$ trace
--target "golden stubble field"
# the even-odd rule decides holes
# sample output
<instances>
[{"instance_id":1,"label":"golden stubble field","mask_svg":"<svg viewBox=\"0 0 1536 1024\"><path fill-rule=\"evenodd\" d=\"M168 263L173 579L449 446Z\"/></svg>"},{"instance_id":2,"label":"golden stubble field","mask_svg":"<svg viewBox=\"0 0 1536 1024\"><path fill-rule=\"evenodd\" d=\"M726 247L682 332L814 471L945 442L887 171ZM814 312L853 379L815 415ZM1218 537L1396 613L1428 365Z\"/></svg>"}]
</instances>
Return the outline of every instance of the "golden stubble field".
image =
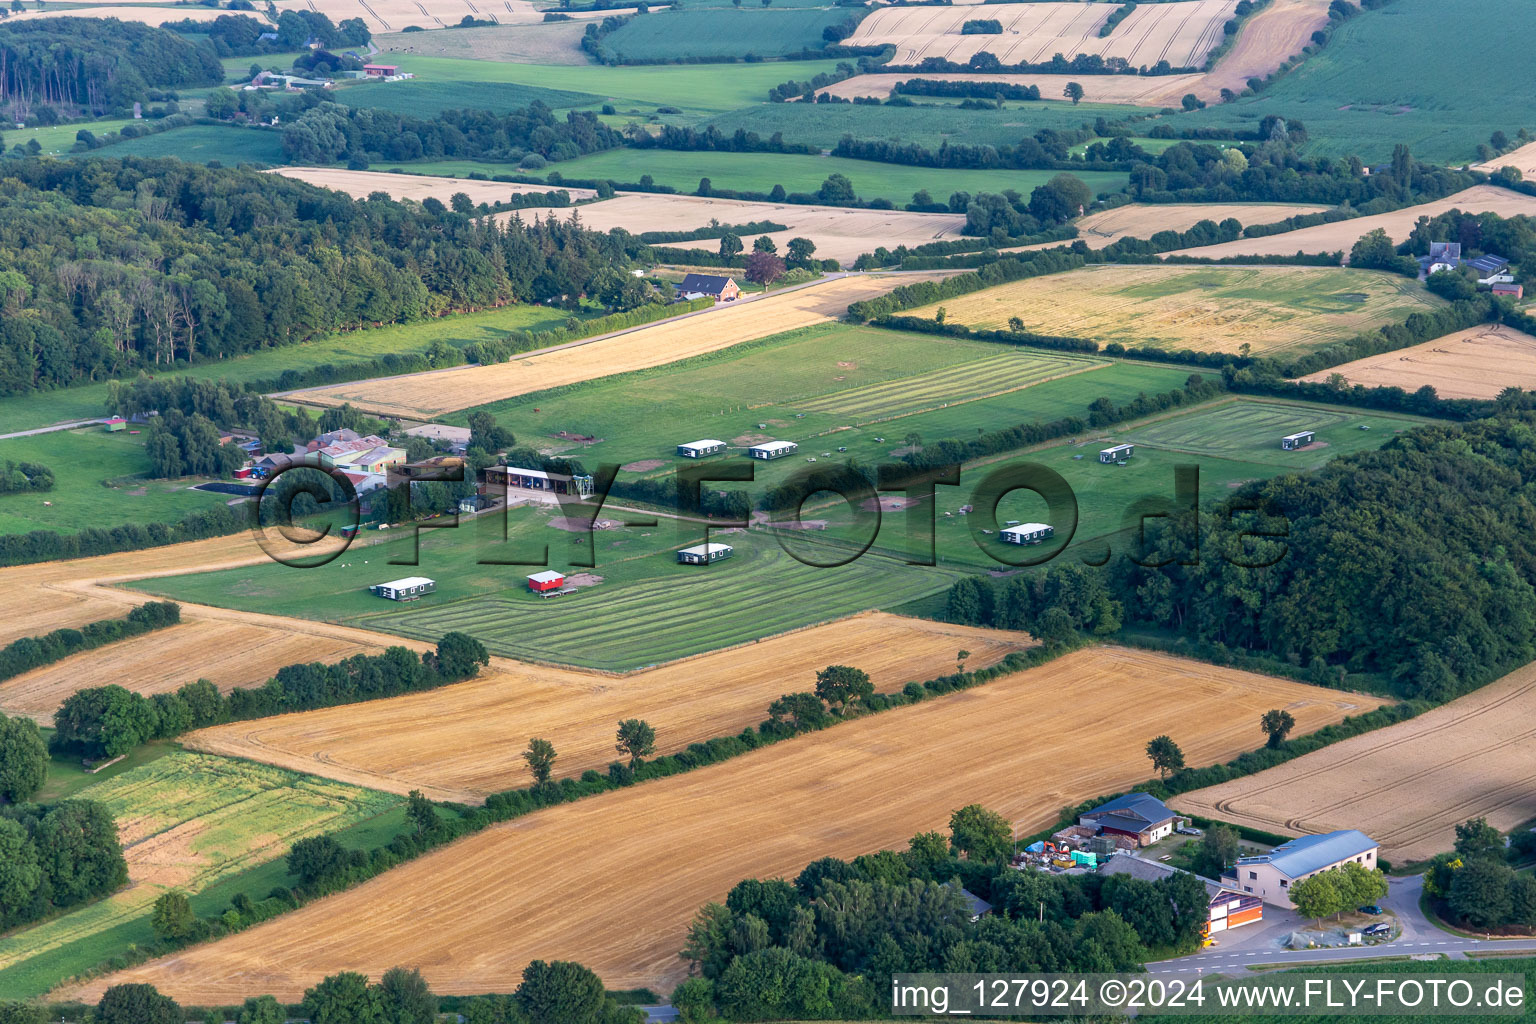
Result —
<instances>
[{"instance_id":1,"label":"golden stubble field","mask_svg":"<svg viewBox=\"0 0 1536 1024\"><path fill-rule=\"evenodd\" d=\"M1383 857L1398 863L1422 860L1453 847L1455 825L1481 815L1502 832L1536 817L1536 663L1521 668L1489 686L1398 725L1354 737L1257 774L1183 795L1172 801L1179 810L1293 835L1356 827L1381 843Z\"/></svg>"},{"instance_id":2,"label":"golden stubble field","mask_svg":"<svg viewBox=\"0 0 1536 1024\"><path fill-rule=\"evenodd\" d=\"M434 799L478 803L491 792L523 785L529 780L521 754L533 736L549 739L560 753L556 771L562 776L605 767L620 756L613 747L618 720L643 717L657 730L657 753L673 752L693 743L737 732L766 718L767 704L787 692L813 689L815 672L832 664L849 664L868 672L877 689L886 691L954 672L958 650L970 650L969 669L984 668L1033 643L1026 634L945 624L873 612L621 677L500 660L476 679L443 690L211 728L184 737L185 744L199 750L247 758L397 793L420 789Z\"/></svg>"},{"instance_id":3,"label":"golden stubble field","mask_svg":"<svg viewBox=\"0 0 1536 1024\"><path fill-rule=\"evenodd\" d=\"M901 846L917 832L945 828L951 810L974 801L995 808L1025 834L1053 821L1063 805L1125 788L1149 775L1144 743L1164 732L1179 742L1192 765L1221 761L1262 742L1259 718L1268 708L1288 708L1300 734L1378 705L1373 698L1205 665L1151 652L1108 647L1084 650L987 685L789 740L709 768L541 811L486 830L350 890L243 933L87 983L70 994L92 1000L109 984L145 981L186 1004L229 1004L259 992L290 1001L327 974L354 969L375 977L394 964L419 967L436 992L510 992L530 959L576 959L597 971L609 988L673 985L686 971L677 954L696 909L746 877L793 876L811 860Z\"/></svg>"},{"instance_id":4,"label":"golden stubble field","mask_svg":"<svg viewBox=\"0 0 1536 1024\"><path fill-rule=\"evenodd\" d=\"M498 215L498 219L516 217L526 221L541 217L579 218L584 227L602 232L619 227L637 234L650 231L686 231L704 227L717 220L724 225L768 221L786 225L786 230L767 234L783 252L791 238L803 235L816 243L816 257L836 259L846 265L879 247L915 246L935 241L959 239L966 220L965 215L771 203L669 194L620 192L612 199L575 208L535 208ZM677 247L716 250L717 240L675 243ZM745 234L740 237L749 251L758 235Z\"/></svg>"},{"instance_id":5,"label":"golden stubble field","mask_svg":"<svg viewBox=\"0 0 1536 1024\"><path fill-rule=\"evenodd\" d=\"M1520 170L1524 179L1536 178L1536 142L1532 142L1495 158L1485 163L1474 165L1474 169L1492 174L1505 167L1514 167Z\"/></svg>"},{"instance_id":6,"label":"golden stubble field","mask_svg":"<svg viewBox=\"0 0 1536 1024\"><path fill-rule=\"evenodd\" d=\"M1165 60L1174 67L1199 67L1223 37L1223 25L1234 15L1236 0L1185 0L1139 6L1104 38L1098 32L1116 8L1110 5L1047 2L988 6L983 14L964 6L881 8L861 21L848 46L895 45L894 65L915 65L932 56L963 64L980 51L991 53L1005 65L1046 62L1059 53L1069 60L1081 54L1124 59L1132 67L1151 67ZM1001 21L1002 34L961 34L964 22L981 17Z\"/></svg>"},{"instance_id":7,"label":"golden stubble field","mask_svg":"<svg viewBox=\"0 0 1536 1024\"><path fill-rule=\"evenodd\" d=\"M475 203L498 203L516 195L556 190L554 186L484 181L459 178L315 167L288 167L275 170L271 173L346 193L356 199L365 199L375 192L383 192L398 200L422 200L433 197L446 204L455 193L464 193ZM595 190L582 188L564 188L574 201L595 198Z\"/></svg>"},{"instance_id":8,"label":"golden stubble field","mask_svg":"<svg viewBox=\"0 0 1536 1024\"><path fill-rule=\"evenodd\" d=\"M324 14L335 23L354 18L361 18L373 33L399 32L408 27L430 30L456 27L466 15L480 21L490 21L502 26L529 26L542 24L544 11L528 0L280 0L276 5L279 12L289 9L308 9ZM573 19L633 14L635 7L602 11L568 12Z\"/></svg>"},{"instance_id":9,"label":"golden stubble field","mask_svg":"<svg viewBox=\"0 0 1536 1024\"><path fill-rule=\"evenodd\" d=\"M1066 83L1076 81L1084 88L1084 101L1094 103L1114 103L1160 107L1171 90L1181 89L1180 96L1191 91L1205 76L1198 74L1163 76L1054 74L1044 73L1012 73L999 75L937 72L925 73L906 72L857 75L820 90L845 99L868 96L884 99L889 97L897 83L917 78L947 81L971 81L1039 87L1042 100L1055 101L1063 99ZM1032 109L1020 101L1014 109Z\"/></svg>"},{"instance_id":10,"label":"golden stubble field","mask_svg":"<svg viewBox=\"0 0 1536 1024\"><path fill-rule=\"evenodd\" d=\"M901 284L944 277L943 271L931 274L861 275L838 278L731 303L691 316L640 328L612 337L538 352L503 363L373 380L289 393L291 400L330 407L345 404L373 413L423 419L540 390L664 364L798 328L839 319L851 302L883 294Z\"/></svg>"},{"instance_id":11,"label":"golden stubble field","mask_svg":"<svg viewBox=\"0 0 1536 1024\"><path fill-rule=\"evenodd\" d=\"M1234 217L1245 226L1275 223L1294 216L1325 211L1328 207L1306 204L1144 204L1133 203L1087 215L1073 222L1079 233L1078 238L1091 248L1103 248L1126 237L1146 239L1162 230L1187 231L1202 220L1218 222ZM1000 251L1023 251L1058 248L1062 242L1049 242L1005 249Z\"/></svg>"},{"instance_id":12,"label":"golden stubble field","mask_svg":"<svg viewBox=\"0 0 1536 1024\"><path fill-rule=\"evenodd\" d=\"M1171 254L1216 258L1251 255L1291 255L1299 251L1310 253L1342 251L1346 256L1358 238L1380 227L1397 243L1404 241L1421 217L1434 217L1454 209L1466 212L1492 212L1506 217L1519 214L1536 215L1536 198L1490 185L1478 185L1442 199L1383 214L1362 217L1256 238L1245 238L1213 245L1183 249Z\"/></svg>"},{"instance_id":13,"label":"golden stubble field","mask_svg":"<svg viewBox=\"0 0 1536 1024\"><path fill-rule=\"evenodd\" d=\"M1339 373L1348 383L1369 386L1395 386L1411 392L1427 385L1433 387L1441 398L1493 399L1507 386L1536 391L1536 338L1501 324L1487 324L1469 328L1419 345L1374 355L1299 378L1307 382L1322 382Z\"/></svg>"},{"instance_id":14,"label":"golden stubble field","mask_svg":"<svg viewBox=\"0 0 1536 1024\"><path fill-rule=\"evenodd\" d=\"M1410 280L1378 272L1291 266L1234 267L1142 266L1103 265L1005 284L910 311L908 315L931 318L942 305L951 321L978 327L1001 328L1013 316L1022 318L1026 330L1138 346L1236 352L1246 343L1255 354L1315 347L1438 305L1440 301Z\"/></svg>"}]
</instances>

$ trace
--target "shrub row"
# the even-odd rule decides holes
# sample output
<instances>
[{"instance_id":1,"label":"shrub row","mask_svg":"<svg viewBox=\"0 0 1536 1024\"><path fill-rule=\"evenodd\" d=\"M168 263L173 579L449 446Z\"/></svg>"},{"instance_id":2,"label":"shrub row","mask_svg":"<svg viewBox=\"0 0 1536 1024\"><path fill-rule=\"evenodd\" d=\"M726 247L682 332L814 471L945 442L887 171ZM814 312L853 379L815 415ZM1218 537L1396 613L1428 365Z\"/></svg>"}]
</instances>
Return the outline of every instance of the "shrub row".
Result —
<instances>
[{"instance_id":1,"label":"shrub row","mask_svg":"<svg viewBox=\"0 0 1536 1024\"><path fill-rule=\"evenodd\" d=\"M107 528L88 528L72 534L46 530L0 536L0 565L17 565L44 561L61 560L148 548L236 533L251 526L249 514L243 509L222 504L191 512L176 522L129 523Z\"/></svg>"},{"instance_id":2,"label":"shrub row","mask_svg":"<svg viewBox=\"0 0 1536 1024\"><path fill-rule=\"evenodd\" d=\"M788 226L769 220L735 224L714 224L686 231L654 231L642 232L637 236L641 242L651 245L687 241L722 238L726 234L751 235L788 230Z\"/></svg>"},{"instance_id":3,"label":"shrub row","mask_svg":"<svg viewBox=\"0 0 1536 1024\"><path fill-rule=\"evenodd\" d=\"M96 620L79 628L61 628L40 636L23 636L0 649L0 680L8 679L41 666L59 661L73 654L170 626L179 622L179 605L171 602L150 602L132 609L124 618Z\"/></svg>"}]
</instances>

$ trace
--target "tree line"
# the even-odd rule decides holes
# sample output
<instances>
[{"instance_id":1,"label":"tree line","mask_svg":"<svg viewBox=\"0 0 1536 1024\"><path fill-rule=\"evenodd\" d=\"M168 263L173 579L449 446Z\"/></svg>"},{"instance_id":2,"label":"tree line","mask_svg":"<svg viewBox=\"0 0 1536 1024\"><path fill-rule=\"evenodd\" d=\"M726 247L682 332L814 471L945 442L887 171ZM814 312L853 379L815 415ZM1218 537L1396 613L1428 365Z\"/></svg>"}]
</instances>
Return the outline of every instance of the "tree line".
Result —
<instances>
[{"instance_id":1,"label":"tree line","mask_svg":"<svg viewBox=\"0 0 1536 1024\"><path fill-rule=\"evenodd\" d=\"M250 56L299 51L313 39L327 49L335 47L365 47L371 40L371 32L362 18L343 19L338 25L318 11L291 7L278 14L276 28L247 14L228 14L219 16L210 22L187 19L177 22L167 21L162 27L185 35L207 37L217 57ZM276 38L261 38L271 32Z\"/></svg>"},{"instance_id":2,"label":"tree line","mask_svg":"<svg viewBox=\"0 0 1536 1024\"><path fill-rule=\"evenodd\" d=\"M423 655L396 645L377 655L358 654L333 664L313 662L285 666L258 688L235 688L225 696L207 679L189 683L174 691L145 697L115 684L78 690L65 700L56 714L51 751L94 757L115 757L143 743L216 724L377 699L432 689L475 676L489 657L481 642L462 633L449 631L438 641L435 651Z\"/></svg>"},{"instance_id":3,"label":"tree line","mask_svg":"<svg viewBox=\"0 0 1536 1024\"><path fill-rule=\"evenodd\" d=\"M74 654L171 626L180 622L180 606L174 603L156 601L137 606L121 618L96 620L79 628L61 628L39 636L23 636L0 648L0 680L8 679L41 666L55 662Z\"/></svg>"},{"instance_id":4,"label":"tree line","mask_svg":"<svg viewBox=\"0 0 1536 1024\"><path fill-rule=\"evenodd\" d=\"M1437 911L1456 925L1480 930L1518 933L1536 931L1536 875L1515 869L1536 854L1536 833L1521 828L1512 833L1507 848L1503 834L1481 817L1456 825L1454 848L1433 858L1424 874L1424 890Z\"/></svg>"},{"instance_id":5,"label":"tree line","mask_svg":"<svg viewBox=\"0 0 1536 1024\"><path fill-rule=\"evenodd\" d=\"M128 880L127 868L114 820L104 805L90 800L70 799L51 805L26 803L0 804L0 926L7 929L36 920L110 894Z\"/></svg>"}]
</instances>

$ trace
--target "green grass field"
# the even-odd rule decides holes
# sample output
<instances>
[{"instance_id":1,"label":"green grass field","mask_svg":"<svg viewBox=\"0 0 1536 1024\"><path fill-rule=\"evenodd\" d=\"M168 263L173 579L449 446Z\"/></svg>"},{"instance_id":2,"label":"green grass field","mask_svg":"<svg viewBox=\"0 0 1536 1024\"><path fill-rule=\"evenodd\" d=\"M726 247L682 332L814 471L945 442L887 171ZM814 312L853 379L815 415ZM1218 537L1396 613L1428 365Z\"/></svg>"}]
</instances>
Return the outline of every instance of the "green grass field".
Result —
<instances>
[{"instance_id":1,"label":"green grass field","mask_svg":"<svg viewBox=\"0 0 1536 1024\"><path fill-rule=\"evenodd\" d=\"M936 201L943 202L955 191L999 193L1010 188L1026 194L1060 172L933 168L811 155L672 151L624 149L592 154L550 166L568 179L604 178L633 183L643 174L650 174L656 182L690 193L697 189L701 176L710 178L713 189L768 192L778 183L790 192L815 192L831 173L843 174L851 180L859 197L866 199L885 198L899 205L907 204L918 189L927 189ZM1084 171L1076 174L1096 192L1117 191L1125 185L1127 175L1111 172ZM420 173L439 173L438 165L410 165L405 169ZM488 165L479 169L493 173Z\"/></svg>"},{"instance_id":2,"label":"green grass field","mask_svg":"<svg viewBox=\"0 0 1536 1024\"><path fill-rule=\"evenodd\" d=\"M81 130L88 130L99 136L119 130L124 126L133 123L133 119L109 119L103 120L14 130L13 124L4 133L4 144L7 149L19 145L25 146L31 141L36 140L45 154L59 154L69 151L76 141L76 135Z\"/></svg>"},{"instance_id":3,"label":"green grass field","mask_svg":"<svg viewBox=\"0 0 1536 1024\"><path fill-rule=\"evenodd\" d=\"M39 462L52 468L56 483L52 491L0 494L0 534L14 534L46 529L68 534L90 527L106 527L128 522L143 523L178 520L185 513L229 500L229 496L191 489L198 479L152 480L146 476L152 466L145 452L145 434L107 433L101 426L0 440L0 460Z\"/></svg>"},{"instance_id":4,"label":"green grass field","mask_svg":"<svg viewBox=\"0 0 1536 1024\"><path fill-rule=\"evenodd\" d=\"M90 154L108 157L175 157L194 163L218 163L231 167L243 163L279 165L286 163L282 148L280 134L276 131L228 126L195 124L160 133L126 140L95 151Z\"/></svg>"},{"instance_id":5,"label":"green grass field","mask_svg":"<svg viewBox=\"0 0 1536 1024\"><path fill-rule=\"evenodd\" d=\"M604 47L626 60L655 60L710 57L773 57L826 46L823 29L859 17L863 10L844 8L791 8L744 6L735 8L665 10L634 18L604 39Z\"/></svg>"},{"instance_id":6,"label":"green grass field","mask_svg":"<svg viewBox=\"0 0 1536 1024\"><path fill-rule=\"evenodd\" d=\"M419 80L390 83L366 83L334 91L333 98L338 102L355 107L378 108L417 118L432 119L447 110L471 109L505 113L529 106L535 100L555 110L594 106L603 102L602 97L586 92L543 88L515 83Z\"/></svg>"},{"instance_id":7,"label":"green grass field","mask_svg":"<svg viewBox=\"0 0 1536 1024\"><path fill-rule=\"evenodd\" d=\"M1171 451L1267 463L1283 469L1313 469L1338 456L1377 448L1392 436L1428 421L1408 417L1330 408L1300 403L1238 399L1197 412L1154 421L1127 433L1124 440ZM1279 446L1279 438L1303 430L1317 430L1317 442L1304 450L1284 451Z\"/></svg>"},{"instance_id":8,"label":"green grass field","mask_svg":"<svg viewBox=\"0 0 1536 1024\"><path fill-rule=\"evenodd\" d=\"M1536 17L1509 17L1510 8L1493 0L1464 0L1456 5L1454 22L1446 21L1447 6L1436 0L1399 0L1345 22L1322 51L1259 95L1178 117L1180 125L1250 126L1269 114L1302 120L1309 134L1309 155L1358 155L1369 162L1386 161L1396 143L1407 143L1418 159L1456 164L1475 159L1475 147L1497 129L1512 135L1521 127L1536 124L1536 94L1526 87L1529 56L1536 48ZM1445 83L1423 73L1426 66L1476 69Z\"/></svg>"},{"instance_id":9,"label":"green grass field","mask_svg":"<svg viewBox=\"0 0 1536 1024\"><path fill-rule=\"evenodd\" d=\"M376 58L407 64L421 81L507 83L594 94L623 107L625 103L653 110L658 105L674 106L695 115L722 112L753 104L766 105L767 90L789 78L803 79L834 70L837 60L715 65L584 66L520 64L384 52Z\"/></svg>"},{"instance_id":10,"label":"green grass field","mask_svg":"<svg viewBox=\"0 0 1536 1024\"><path fill-rule=\"evenodd\" d=\"M262 899L273 885L285 884L286 871L280 859L295 840L312 835L366 824L372 828L402 805L401 798L250 762L187 752L174 752L80 790L74 795L103 802L119 822L133 884L108 898L0 938L0 998L22 999L38 995L68 976L154 937L147 917L156 897L171 887L195 894L194 907L204 914L223 907L237 890ZM233 881L240 889L222 889Z\"/></svg>"}]
</instances>

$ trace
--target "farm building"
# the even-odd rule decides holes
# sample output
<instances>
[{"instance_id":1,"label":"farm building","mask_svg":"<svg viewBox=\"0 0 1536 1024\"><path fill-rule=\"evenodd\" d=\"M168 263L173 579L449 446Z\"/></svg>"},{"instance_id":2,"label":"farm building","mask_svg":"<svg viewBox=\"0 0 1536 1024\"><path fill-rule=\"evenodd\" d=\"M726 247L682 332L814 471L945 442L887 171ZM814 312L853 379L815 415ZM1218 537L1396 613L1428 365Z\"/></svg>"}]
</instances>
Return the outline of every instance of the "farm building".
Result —
<instances>
[{"instance_id":1,"label":"farm building","mask_svg":"<svg viewBox=\"0 0 1536 1024\"><path fill-rule=\"evenodd\" d=\"M1431 242L1429 255L1418 258L1421 280L1429 275L1444 270L1455 270L1462 265L1461 243Z\"/></svg>"},{"instance_id":2,"label":"farm building","mask_svg":"<svg viewBox=\"0 0 1536 1024\"><path fill-rule=\"evenodd\" d=\"M1116 445L1099 451L1099 462L1104 463L1113 463L1123 461L1134 454L1134 445L1129 443Z\"/></svg>"},{"instance_id":3,"label":"farm building","mask_svg":"<svg viewBox=\"0 0 1536 1024\"><path fill-rule=\"evenodd\" d=\"M1037 544L1053 536L1054 530L1051 525L1040 523L1023 523L1016 526L1008 527L999 531L999 537L1003 542L1024 545Z\"/></svg>"},{"instance_id":4,"label":"farm building","mask_svg":"<svg viewBox=\"0 0 1536 1024\"><path fill-rule=\"evenodd\" d=\"M1276 847L1268 853L1239 858L1229 874L1221 879L1223 886L1258 896L1263 902L1283 907L1292 907L1288 889L1293 883L1325 871L1339 868L1352 861L1368 869L1378 868L1378 843L1357 830L1340 830L1324 834L1304 836Z\"/></svg>"},{"instance_id":5,"label":"farm building","mask_svg":"<svg viewBox=\"0 0 1536 1024\"><path fill-rule=\"evenodd\" d=\"M1510 297L1518 301L1523 300L1523 287L1521 284L1509 282L1503 282L1492 285L1492 295Z\"/></svg>"},{"instance_id":6,"label":"farm building","mask_svg":"<svg viewBox=\"0 0 1536 1024\"><path fill-rule=\"evenodd\" d=\"M107 432L115 432L124 430L126 427L126 421L123 417L116 416L106 419L104 426Z\"/></svg>"},{"instance_id":7,"label":"farm building","mask_svg":"<svg viewBox=\"0 0 1536 1024\"><path fill-rule=\"evenodd\" d=\"M397 601L411 601L433 592L435 588L435 581L425 577L407 577L393 581L370 586L369 591L376 596Z\"/></svg>"},{"instance_id":8,"label":"farm building","mask_svg":"<svg viewBox=\"0 0 1536 1024\"><path fill-rule=\"evenodd\" d=\"M747 452L750 457L755 459L770 460L794 454L798 449L798 445L793 442L775 440L752 446L748 448Z\"/></svg>"},{"instance_id":9,"label":"farm building","mask_svg":"<svg viewBox=\"0 0 1536 1024\"><path fill-rule=\"evenodd\" d=\"M486 467L485 476L487 485L543 491L559 494L574 494L584 498L593 494L594 482L590 475L569 475L553 474L540 470L506 466Z\"/></svg>"},{"instance_id":10,"label":"farm building","mask_svg":"<svg viewBox=\"0 0 1536 1024\"><path fill-rule=\"evenodd\" d=\"M366 76L372 78L384 78L396 76L399 67L395 65L380 64L365 64L363 70Z\"/></svg>"},{"instance_id":11,"label":"farm building","mask_svg":"<svg viewBox=\"0 0 1536 1024\"><path fill-rule=\"evenodd\" d=\"M1132 792L1110 801L1081 815L1079 821L1080 826L1096 827L1099 834L1122 835L1136 840L1138 846L1148 846L1172 834L1176 815L1163 802L1146 793Z\"/></svg>"},{"instance_id":12,"label":"farm building","mask_svg":"<svg viewBox=\"0 0 1536 1024\"><path fill-rule=\"evenodd\" d=\"M1476 272L1479 283L1489 285L1506 281L1513 280L1512 275L1508 272L1509 260L1492 253L1486 253L1481 256L1465 261L1465 265Z\"/></svg>"},{"instance_id":13,"label":"farm building","mask_svg":"<svg viewBox=\"0 0 1536 1024\"><path fill-rule=\"evenodd\" d=\"M563 574L553 571L544 571L526 576L529 589L537 594L559 590L564 584L565 578Z\"/></svg>"},{"instance_id":14,"label":"farm building","mask_svg":"<svg viewBox=\"0 0 1536 1024\"><path fill-rule=\"evenodd\" d=\"M1304 447L1313 443L1315 439L1315 431L1302 431L1280 438L1280 447L1284 450L1294 450Z\"/></svg>"},{"instance_id":15,"label":"farm building","mask_svg":"<svg viewBox=\"0 0 1536 1024\"><path fill-rule=\"evenodd\" d=\"M676 286L680 298L687 300L710 297L720 302L729 302L739 298L740 289L733 279L727 276L693 274L686 274L681 284Z\"/></svg>"},{"instance_id":16,"label":"farm building","mask_svg":"<svg viewBox=\"0 0 1536 1024\"><path fill-rule=\"evenodd\" d=\"M1262 920L1263 904L1261 900L1253 896L1233 891L1203 876L1199 876L1209 895L1206 934L1211 935ZM1155 882L1182 870L1171 865L1148 860L1129 852L1116 852L1105 860L1097 869L1101 875L1124 874L1143 881Z\"/></svg>"},{"instance_id":17,"label":"farm building","mask_svg":"<svg viewBox=\"0 0 1536 1024\"><path fill-rule=\"evenodd\" d=\"M725 442L715 439L706 439L687 443L676 445L677 455L688 458L701 458L719 453L725 450L726 446Z\"/></svg>"},{"instance_id":18,"label":"farm building","mask_svg":"<svg viewBox=\"0 0 1536 1024\"><path fill-rule=\"evenodd\" d=\"M702 544L682 549L677 552L677 562L687 564L708 564L728 558L733 554L733 548L729 545L713 542Z\"/></svg>"}]
</instances>

